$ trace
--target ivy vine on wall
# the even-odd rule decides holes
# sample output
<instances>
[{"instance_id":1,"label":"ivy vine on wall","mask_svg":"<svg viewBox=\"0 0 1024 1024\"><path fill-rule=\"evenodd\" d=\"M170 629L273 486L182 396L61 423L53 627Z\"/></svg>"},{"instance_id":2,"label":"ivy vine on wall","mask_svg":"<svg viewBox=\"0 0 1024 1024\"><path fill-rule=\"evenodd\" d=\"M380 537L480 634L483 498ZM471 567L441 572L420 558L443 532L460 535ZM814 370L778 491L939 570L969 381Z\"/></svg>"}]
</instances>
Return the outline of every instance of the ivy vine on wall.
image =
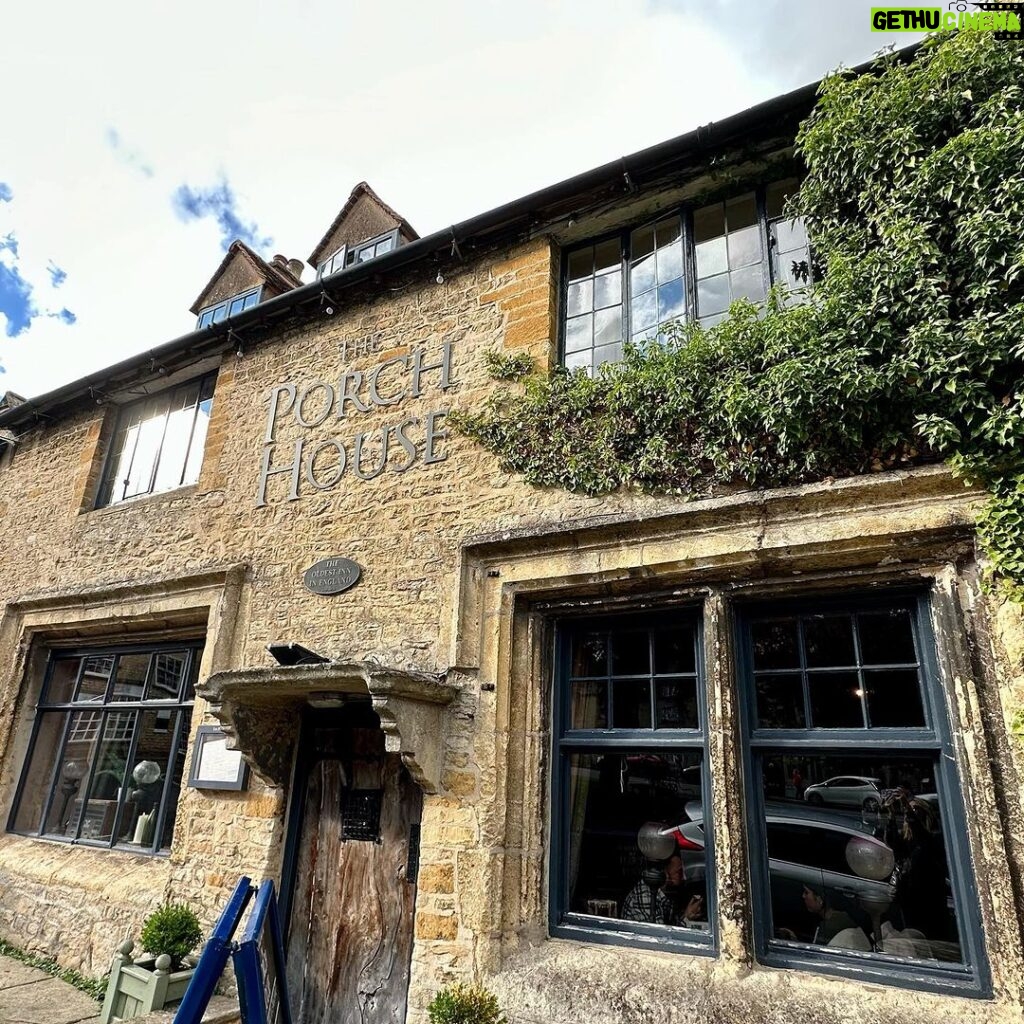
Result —
<instances>
[{"instance_id":1,"label":"ivy vine on wall","mask_svg":"<svg viewBox=\"0 0 1024 1024\"><path fill-rule=\"evenodd\" d=\"M946 460L961 478L990 492L978 529L995 575L1018 600L1024 594L1024 47L980 32L931 37L909 61L888 54L868 74L835 73L824 80L816 107L798 132L797 147L808 173L789 210L807 219L822 275L806 305L787 305L776 292L763 309L736 302L727 321L707 331L695 325L672 327L668 342L628 346L623 362L605 365L593 379L581 371L535 375L497 355L491 361L495 377L522 381L498 388L481 409L453 416L456 427L497 455L503 467L534 483L594 495L625 487L686 496L706 494L727 484L763 487L904 467L927 460Z\"/></svg>"}]
</instances>

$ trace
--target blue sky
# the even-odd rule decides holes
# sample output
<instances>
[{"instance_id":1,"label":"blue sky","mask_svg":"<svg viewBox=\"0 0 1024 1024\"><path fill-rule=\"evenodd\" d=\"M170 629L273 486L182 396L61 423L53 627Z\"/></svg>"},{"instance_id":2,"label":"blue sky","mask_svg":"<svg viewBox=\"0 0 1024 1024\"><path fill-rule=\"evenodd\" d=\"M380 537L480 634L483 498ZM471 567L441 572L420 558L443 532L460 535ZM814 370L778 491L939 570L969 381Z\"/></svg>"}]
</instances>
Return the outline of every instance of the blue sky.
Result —
<instances>
[{"instance_id":1,"label":"blue sky","mask_svg":"<svg viewBox=\"0 0 1024 1024\"><path fill-rule=\"evenodd\" d=\"M270 257L276 252L305 260L356 182L365 179L424 235L588 168L717 119L818 77L839 63L856 64L887 43L913 41L907 34L891 38L869 31L870 2L857 0L570 0L519 0L512 18L506 0L353 3L348 0L306 0L291 7L263 0L179 1L173 8L109 0L101 20L90 7L60 0L54 5L17 5L5 13L0 56L8 81L23 83L17 101L4 104L4 151L0 159L0 368L0 388L32 396L188 332L195 322L188 309L236 236Z\"/></svg>"}]
</instances>

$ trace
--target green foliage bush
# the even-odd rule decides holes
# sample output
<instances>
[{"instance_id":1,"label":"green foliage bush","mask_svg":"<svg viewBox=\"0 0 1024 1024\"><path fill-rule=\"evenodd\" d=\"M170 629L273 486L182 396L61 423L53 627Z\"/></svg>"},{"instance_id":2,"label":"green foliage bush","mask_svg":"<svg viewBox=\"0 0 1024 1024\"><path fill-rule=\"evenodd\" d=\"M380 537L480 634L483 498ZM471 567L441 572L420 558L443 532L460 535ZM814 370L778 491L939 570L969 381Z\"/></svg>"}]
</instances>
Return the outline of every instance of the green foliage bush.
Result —
<instances>
[{"instance_id":1,"label":"green foliage bush","mask_svg":"<svg viewBox=\"0 0 1024 1024\"><path fill-rule=\"evenodd\" d=\"M774 293L763 310L736 302L727 321L706 332L694 324L674 328L668 343L628 346L622 363L605 365L593 380L581 371L529 377L521 388L500 387L480 411L453 416L455 426L498 455L505 471L521 473L530 483L598 495L624 486L689 497L731 485L770 486L905 467L924 461L946 460L965 481L983 486L991 495L978 528L994 572L1016 598L1024 598L1024 63L1024 48L980 33L934 36L909 60L883 56L870 74L837 73L824 80L816 108L798 131L797 148L808 173L789 210L807 219L823 275L807 305L791 305Z\"/></svg>"},{"instance_id":2,"label":"green foliage bush","mask_svg":"<svg viewBox=\"0 0 1024 1024\"><path fill-rule=\"evenodd\" d=\"M196 948L203 938L198 917L191 908L184 904L167 904L161 906L147 917L143 924L141 935L141 945L144 951L155 956L170 954L174 968L179 966L184 958Z\"/></svg>"},{"instance_id":3,"label":"green foliage bush","mask_svg":"<svg viewBox=\"0 0 1024 1024\"><path fill-rule=\"evenodd\" d=\"M500 1009L495 996L483 988L466 986L456 984L440 990L428 1006L428 1015L430 1024L507 1024L506 1018Z\"/></svg>"}]
</instances>

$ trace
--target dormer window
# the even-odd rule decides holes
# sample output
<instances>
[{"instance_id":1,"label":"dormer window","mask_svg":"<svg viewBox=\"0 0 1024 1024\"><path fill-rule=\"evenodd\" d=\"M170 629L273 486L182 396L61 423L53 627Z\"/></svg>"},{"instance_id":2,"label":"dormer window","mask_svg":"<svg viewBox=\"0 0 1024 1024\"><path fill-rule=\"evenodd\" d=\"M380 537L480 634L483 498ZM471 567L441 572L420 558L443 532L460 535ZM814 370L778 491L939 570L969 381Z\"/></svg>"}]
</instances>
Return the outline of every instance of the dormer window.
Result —
<instances>
[{"instance_id":1,"label":"dormer window","mask_svg":"<svg viewBox=\"0 0 1024 1024\"><path fill-rule=\"evenodd\" d=\"M226 299L214 305L208 306L199 311L197 322L197 330L220 322L256 305L260 299L262 288L256 287Z\"/></svg>"},{"instance_id":2,"label":"dormer window","mask_svg":"<svg viewBox=\"0 0 1024 1024\"><path fill-rule=\"evenodd\" d=\"M344 245L318 266L317 278L326 277L347 267L360 263L366 262L393 250L398 244L399 229L395 228L387 233L374 237L351 247Z\"/></svg>"}]
</instances>

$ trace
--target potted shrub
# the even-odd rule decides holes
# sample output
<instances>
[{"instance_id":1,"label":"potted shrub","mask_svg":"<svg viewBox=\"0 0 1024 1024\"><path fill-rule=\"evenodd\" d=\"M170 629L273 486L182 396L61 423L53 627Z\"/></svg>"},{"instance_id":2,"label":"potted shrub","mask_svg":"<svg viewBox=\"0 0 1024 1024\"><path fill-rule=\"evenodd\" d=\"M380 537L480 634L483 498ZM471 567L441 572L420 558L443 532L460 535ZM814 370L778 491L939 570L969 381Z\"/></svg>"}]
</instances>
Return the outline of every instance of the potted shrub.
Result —
<instances>
[{"instance_id":1,"label":"potted shrub","mask_svg":"<svg viewBox=\"0 0 1024 1024\"><path fill-rule=\"evenodd\" d=\"M161 1009L182 999L194 972L194 967L185 964L185 958L201 943L202 934L198 917L188 906L181 904L165 904L148 916L142 925L141 946L148 957L133 961L134 942L129 939L120 946L114 957L101 1016L101 1024L106 1024L115 1019L126 1019Z\"/></svg>"},{"instance_id":2,"label":"potted shrub","mask_svg":"<svg viewBox=\"0 0 1024 1024\"><path fill-rule=\"evenodd\" d=\"M487 990L480 987L457 984L439 990L427 1008L430 1024L507 1024L507 1020L499 1005L495 996Z\"/></svg>"}]
</instances>

